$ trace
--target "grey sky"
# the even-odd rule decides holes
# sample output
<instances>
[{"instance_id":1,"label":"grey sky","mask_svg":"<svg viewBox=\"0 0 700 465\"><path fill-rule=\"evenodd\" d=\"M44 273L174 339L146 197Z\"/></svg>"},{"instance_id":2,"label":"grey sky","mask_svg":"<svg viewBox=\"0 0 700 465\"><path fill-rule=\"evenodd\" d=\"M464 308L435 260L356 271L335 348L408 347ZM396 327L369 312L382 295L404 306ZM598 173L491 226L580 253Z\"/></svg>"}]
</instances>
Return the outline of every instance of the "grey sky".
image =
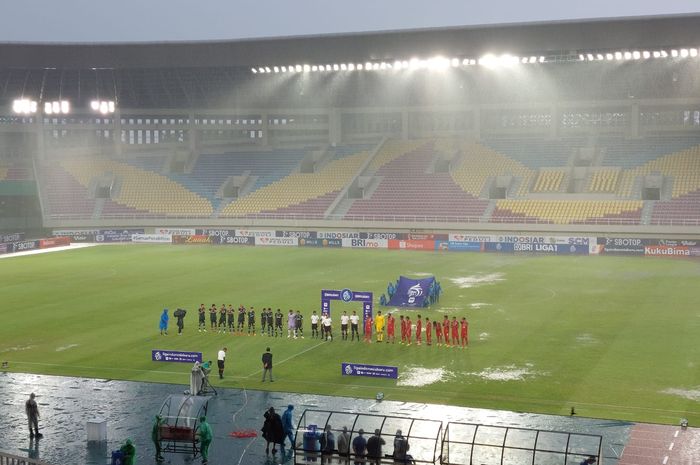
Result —
<instances>
[{"instance_id":1,"label":"grey sky","mask_svg":"<svg viewBox=\"0 0 700 465\"><path fill-rule=\"evenodd\" d=\"M436 0L227 0L4 0L0 12L0 42L136 42L218 40L421 28L523 22L676 14L700 12L700 2L696 0L596 0L579 1L567 0L516 0L504 1Z\"/></svg>"}]
</instances>

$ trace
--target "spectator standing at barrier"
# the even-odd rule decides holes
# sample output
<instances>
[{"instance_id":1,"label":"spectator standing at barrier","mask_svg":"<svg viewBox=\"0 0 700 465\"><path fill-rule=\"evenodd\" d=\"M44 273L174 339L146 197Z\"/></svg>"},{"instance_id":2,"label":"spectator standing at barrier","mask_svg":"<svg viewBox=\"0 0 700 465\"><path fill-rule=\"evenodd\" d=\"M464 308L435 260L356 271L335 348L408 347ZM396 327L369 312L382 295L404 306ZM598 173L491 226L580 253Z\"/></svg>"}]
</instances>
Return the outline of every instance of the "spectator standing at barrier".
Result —
<instances>
[{"instance_id":1,"label":"spectator standing at barrier","mask_svg":"<svg viewBox=\"0 0 700 465\"><path fill-rule=\"evenodd\" d=\"M201 416L199 419L200 422L199 427L197 434L200 440L200 446L202 458L202 464L205 465L208 463L208 453L210 445L212 441L213 435L212 430L209 424L206 419L206 416Z\"/></svg>"},{"instance_id":2,"label":"spectator standing at barrier","mask_svg":"<svg viewBox=\"0 0 700 465\"><path fill-rule=\"evenodd\" d=\"M335 451L336 444L335 443L335 437L332 431L332 428L330 424L326 424L323 432L320 437L321 465L330 464L332 461L332 457Z\"/></svg>"},{"instance_id":3,"label":"spectator standing at barrier","mask_svg":"<svg viewBox=\"0 0 700 465\"><path fill-rule=\"evenodd\" d=\"M364 465L367 448L366 450L367 443L366 439L363 437L364 431L363 429L359 429L358 434L352 441L352 445L353 453L355 456L354 465Z\"/></svg>"},{"instance_id":4,"label":"spectator standing at barrier","mask_svg":"<svg viewBox=\"0 0 700 465\"><path fill-rule=\"evenodd\" d=\"M198 311L198 331L201 332L203 331L206 332L206 309L204 304L202 303L199 308Z\"/></svg>"},{"instance_id":5,"label":"spectator standing at barrier","mask_svg":"<svg viewBox=\"0 0 700 465\"><path fill-rule=\"evenodd\" d=\"M124 445L119 449L122 453L122 465L134 465L136 450L131 439L127 439Z\"/></svg>"},{"instance_id":6,"label":"spectator standing at barrier","mask_svg":"<svg viewBox=\"0 0 700 465\"><path fill-rule=\"evenodd\" d=\"M223 376L225 364L225 360L227 351L227 347L223 347L222 349L218 351L217 358L217 363L219 375L220 379L223 379Z\"/></svg>"},{"instance_id":7,"label":"spectator standing at barrier","mask_svg":"<svg viewBox=\"0 0 700 465\"><path fill-rule=\"evenodd\" d=\"M395 318L391 312L389 312L387 318L387 343L391 342L392 344L395 343Z\"/></svg>"},{"instance_id":8,"label":"spectator standing at barrier","mask_svg":"<svg viewBox=\"0 0 700 465\"><path fill-rule=\"evenodd\" d=\"M312 338L316 338L321 337L320 333L319 332L319 316L315 310L314 309L310 318L311 328L311 336Z\"/></svg>"},{"instance_id":9,"label":"spectator standing at barrier","mask_svg":"<svg viewBox=\"0 0 700 465\"><path fill-rule=\"evenodd\" d=\"M263 435L267 442L266 447L266 454L269 454L269 444L273 443L272 453L274 454L278 451L275 448L275 444L281 444L281 449L284 450L284 431L281 418L276 412L274 408L270 407L264 414L265 421L262 429Z\"/></svg>"},{"instance_id":10,"label":"spectator standing at barrier","mask_svg":"<svg viewBox=\"0 0 700 465\"><path fill-rule=\"evenodd\" d=\"M359 317L356 313L356 311L353 311L352 316L351 314L349 319L351 326L351 341L353 341L357 336L357 340L360 341L359 333L358 328L359 321Z\"/></svg>"},{"instance_id":11,"label":"spectator standing at barrier","mask_svg":"<svg viewBox=\"0 0 700 465\"><path fill-rule=\"evenodd\" d=\"M295 448L294 435L294 429L293 425L292 412L295 406L289 404L282 416L282 421L285 438L289 438L291 445L292 450ZM284 445L284 439L282 443Z\"/></svg>"},{"instance_id":12,"label":"spectator standing at barrier","mask_svg":"<svg viewBox=\"0 0 700 465\"><path fill-rule=\"evenodd\" d=\"M274 324L275 322L274 335L276 337L283 337L283 315L279 307L274 315Z\"/></svg>"},{"instance_id":13,"label":"spectator standing at barrier","mask_svg":"<svg viewBox=\"0 0 700 465\"><path fill-rule=\"evenodd\" d=\"M295 338L296 338L295 327L295 315L292 309L290 309L288 313L287 319L288 327L288 333L287 337L289 338L293 336Z\"/></svg>"},{"instance_id":14,"label":"spectator standing at barrier","mask_svg":"<svg viewBox=\"0 0 700 465\"><path fill-rule=\"evenodd\" d=\"M267 347L265 352L262 354L263 374L262 378L262 382L265 382L268 372L269 374L270 382L273 382L272 365L272 354L270 351L270 347Z\"/></svg>"},{"instance_id":15,"label":"spectator standing at barrier","mask_svg":"<svg viewBox=\"0 0 700 465\"><path fill-rule=\"evenodd\" d=\"M369 460L370 465L380 465L381 459L383 456L382 447L385 443L385 440L381 437L379 429L375 429L374 435L368 438L366 447L367 451L367 456Z\"/></svg>"},{"instance_id":16,"label":"spectator standing at barrier","mask_svg":"<svg viewBox=\"0 0 700 465\"><path fill-rule=\"evenodd\" d=\"M38 424L38 420L40 416L37 404L35 400L36 395L33 393L31 393L28 400L25 403L25 412L27 416L30 434L30 438L34 437L39 438L44 437L39 431Z\"/></svg>"},{"instance_id":17,"label":"spectator standing at barrier","mask_svg":"<svg viewBox=\"0 0 700 465\"><path fill-rule=\"evenodd\" d=\"M162 335L167 335L168 324L169 320L168 310L169 309L165 308L162 313L160 319L159 327L161 336Z\"/></svg>"},{"instance_id":18,"label":"spectator standing at barrier","mask_svg":"<svg viewBox=\"0 0 700 465\"><path fill-rule=\"evenodd\" d=\"M350 441L350 435L348 431L347 426L343 426L342 431L338 436L337 445L338 453L340 458L338 462L342 465L344 464L347 465L349 464Z\"/></svg>"},{"instance_id":19,"label":"spectator standing at barrier","mask_svg":"<svg viewBox=\"0 0 700 465\"><path fill-rule=\"evenodd\" d=\"M382 315L381 310L379 310L376 317L374 322L375 326L377 342L383 342L384 338L385 317Z\"/></svg>"},{"instance_id":20,"label":"spectator standing at barrier","mask_svg":"<svg viewBox=\"0 0 700 465\"><path fill-rule=\"evenodd\" d=\"M399 429L396 433L394 440L394 453L393 451L394 462L397 464L408 464L408 451L410 447L406 438L402 435L402 431Z\"/></svg>"},{"instance_id":21,"label":"spectator standing at barrier","mask_svg":"<svg viewBox=\"0 0 700 465\"><path fill-rule=\"evenodd\" d=\"M155 447L155 461L159 462L164 460L164 458L161 454L161 433L162 417L156 414L154 423L152 429L152 433L151 437Z\"/></svg>"},{"instance_id":22,"label":"spectator standing at barrier","mask_svg":"<svg viewBox=\"0 0 700 465\"><path fill-rule=\"evenodd\" d=\"M317 426L312 424L308 426L306 430L303 434L303 449L305 453L305 458L307 462L316 462L318 456L321 449L320 444L320 438L321 434L317 430Z\"/></svg>"},{"instance_id":23,"label":"spectator standing at barrier","mask_svg":"<svg viewBox=\"0 0 700 465\"><path fill-rule=\"evenodd\" d=\"M340 318L341 332L341 339L343 340L347 340L348 332L349 316L348 316L346 311L343 311L343 313Z\"/></svg>"}]
</instances>

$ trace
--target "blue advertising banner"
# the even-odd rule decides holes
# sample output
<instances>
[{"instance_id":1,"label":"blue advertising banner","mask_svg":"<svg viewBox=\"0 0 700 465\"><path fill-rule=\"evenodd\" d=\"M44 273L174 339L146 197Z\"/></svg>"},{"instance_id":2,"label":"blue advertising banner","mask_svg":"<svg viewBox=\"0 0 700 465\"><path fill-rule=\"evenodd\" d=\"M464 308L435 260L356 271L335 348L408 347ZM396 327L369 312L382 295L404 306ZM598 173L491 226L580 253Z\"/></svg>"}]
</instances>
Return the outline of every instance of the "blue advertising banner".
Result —
<instances>
[{"instance_id":1,"label":"blue advertising banner","mask_svg":"<svg viewBox=\"0 0 700 465\"><path fill-rule=\"evenodd\" d=\"M478 252L482 250L482 242L468 242L452 241L448 241L448 250L453 251L474 251Z\"/></svg>"},{"instance_id":2,"label":"blue advertising banner","mask_svg":"<svg viewBox=\"0 0 700 465\"><path fill-rule=\"evenodd\" d=\"M484 250L488 252L492 252L513 253L514 251L514 243L498 242L484 242Z\"/></svg>"},{"instance_id":3,"label":"blue advertising banner","mask_svg":"<svg viewBox=\"0 0 700 465\"><path fill-rule=\"evenodd\" d=\"M358 364L343 362L341 368L343 376L358 376L375 377L397 379L398 377L398 367L392 366Z\"/></svg>"},{"instance_id":4,"label":"blue advertising banner","mask_svg":"<svg viewBox=\"0 0 700 465\"><path fill-rule=\"evenodd\" d=\"M152 350L152 361L161 362L178 362L187 363L202 362L202 352L196 352L174 351L168 350Z\"/></svg>"},{"instance_id":5,"label":"blue advertising banner","mask_svg":"<svg viewBox=\"0 0 700 465\"><path fill-rule=\"evenodd\" d=\"M430 288L435 283L435 277L431 277L420 279L413 279L402 276L400 276L396 291L389 301L388 306L413 307L423 307L425 299L428 297Z\"/></svg>"}]
</instances>

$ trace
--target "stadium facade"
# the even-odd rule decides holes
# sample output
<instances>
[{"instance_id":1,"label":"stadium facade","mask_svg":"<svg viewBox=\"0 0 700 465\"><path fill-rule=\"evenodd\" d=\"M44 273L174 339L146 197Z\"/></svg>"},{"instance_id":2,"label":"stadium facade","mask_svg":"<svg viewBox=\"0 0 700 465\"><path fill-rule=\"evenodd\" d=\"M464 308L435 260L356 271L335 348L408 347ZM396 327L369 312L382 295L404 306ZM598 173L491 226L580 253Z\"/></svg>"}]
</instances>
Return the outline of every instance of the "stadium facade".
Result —
<instances>
[{"instance_id":1,"label":"stadium facade","mask_svg":"<svg viewBox=\"0 0 700 465\"><path fill-rule=\"evenodd\" d=\"M692 235L700 231L700 15L599 20L215 42L119 44L0 44L0 184L5 230L43 227L261 226L357 228L374 229L568 231Z\"/></svg>"}]
</instances>

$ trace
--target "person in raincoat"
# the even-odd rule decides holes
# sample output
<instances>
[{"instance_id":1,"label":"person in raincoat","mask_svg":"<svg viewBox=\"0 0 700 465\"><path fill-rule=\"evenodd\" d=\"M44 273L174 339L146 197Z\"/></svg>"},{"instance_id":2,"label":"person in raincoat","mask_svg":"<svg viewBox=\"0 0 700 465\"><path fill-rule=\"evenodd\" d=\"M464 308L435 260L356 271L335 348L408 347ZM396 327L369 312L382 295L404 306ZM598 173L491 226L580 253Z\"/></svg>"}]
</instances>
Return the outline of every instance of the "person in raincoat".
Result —
<instances>
[{"instance_id":1,"label":"person in raincoat","mask_svg":"<svg viewBox=\"0 0 700 465\"><path fill-rule=\"evenodd\" d=\"M159 327L160 330L160 334L163 335L163 334L167 335L167 331L169 319L168 310L166 307L161 315Z\"/></svg>"},{"instance_id":2,"label":"person in raincoat","mask_svg":"<svg viewBox=\"0 0 700 465\"><path fill-rule=\"evenodd\" d=\"M136 450L131 439L127 439L124 445L120 449L123 455L123 465L134 465L135 461Z\"/></svg>"},{"instance_id":3,"label":"person in raincoat","mask_svg":"<svg viewBox=\"0 0 700 465\"><path fill-rule=\"evenodd\" d=\"M209 447L212 441L213 435L211 428L209 424L206 420L206 416L201 416L199 420L200 423L197 435L199 436L200 442L200 446L202 457L202 464L204 465L208 463L208 453Z\"/></svg>"},{"instance_id":4,"label":"person in raincoat","mask_svg":"<svg viewBox=\"0 0 700 465\"><path fill-rule=\"evenodd\" d=\"M172 314L177 318L178 335L181 335L184 327L184 318L186 314L187 313L185 309L179 308Z\"/></svg>"},{"instance_id":5,"label":"person in raincoat","mask_svg":"<svg viewBox=\"0 0 700 465\"><path fill-rule=\"evenodd\" d=\"M156 414L154 423L152 429L152 440L154 444L156 452L155 460L159 462L165 460L161 454L161 446L160 442L161 436L160 428L162 424L162 417Z\"/></svg>"}]
</instances>

